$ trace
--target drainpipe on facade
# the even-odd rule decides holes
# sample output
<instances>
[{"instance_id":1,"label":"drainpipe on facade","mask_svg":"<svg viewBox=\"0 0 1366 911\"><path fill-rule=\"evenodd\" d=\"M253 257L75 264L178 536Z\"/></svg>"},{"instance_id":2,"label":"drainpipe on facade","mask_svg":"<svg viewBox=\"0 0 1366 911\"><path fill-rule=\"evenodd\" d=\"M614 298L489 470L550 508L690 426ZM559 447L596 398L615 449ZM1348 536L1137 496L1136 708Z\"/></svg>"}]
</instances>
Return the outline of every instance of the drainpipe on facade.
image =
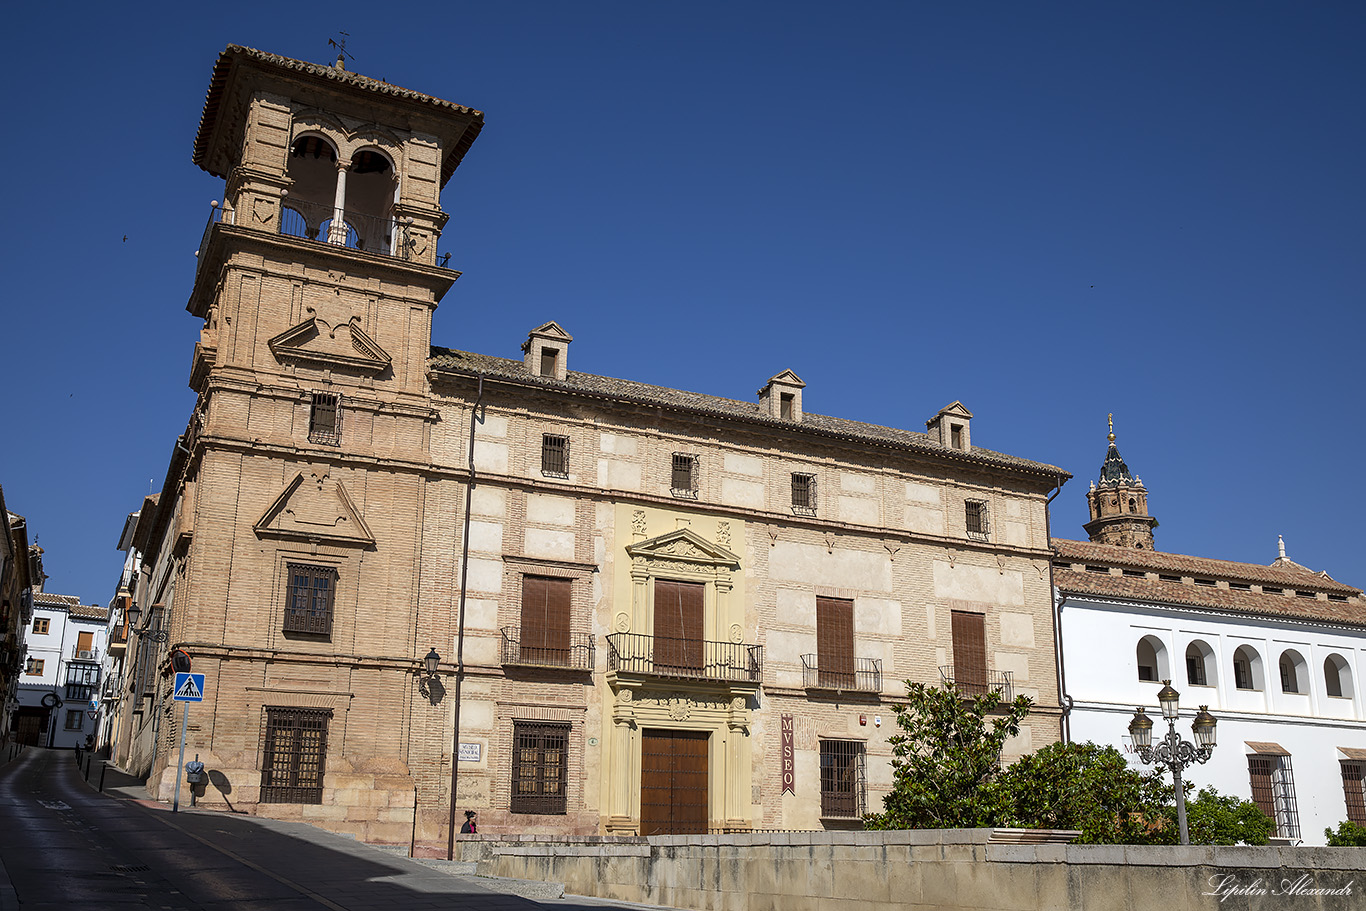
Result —
<instances>
[{"instance_id":1,"label":"drainpipe on facade","mask_svg":"<svg viewBox=\"0 0 1366 911\"><path fill-rule=\"evenodd\" d=\"M468 476L463 527L462 558L457 627L457 632L453 747L448 829L448 861L453 860L456 823L461 697L464 672L463 659L463 646L472 497L472 491L475 485L475 460L474 455L475 431L482 402L483 376L479 374L476 400L471 411L468 456Z\"/></svg>"},{"instance_id":2,"label":"drainpipe on facade","mask_svg":"<svg viewBox=\"0 0 1366 911\"><path fill-rule=\"evenodd\" d=\"M1061 715L1060 720L1060 732L1063 744L1071 742L1070 733L1070 715L1072 700L1066 693L1065 674L1063 663L1063 637L1060 613L1060 605L1054 579L1053 552L1051 534L1051 503L1060 493L1063 480L1060 476L1053 492L1046 501L1045 512L1047 546L1050 553L1049 562L1049 594L1052 603L1055 633L1055 662Z\"/></svg>"}]
</instances>

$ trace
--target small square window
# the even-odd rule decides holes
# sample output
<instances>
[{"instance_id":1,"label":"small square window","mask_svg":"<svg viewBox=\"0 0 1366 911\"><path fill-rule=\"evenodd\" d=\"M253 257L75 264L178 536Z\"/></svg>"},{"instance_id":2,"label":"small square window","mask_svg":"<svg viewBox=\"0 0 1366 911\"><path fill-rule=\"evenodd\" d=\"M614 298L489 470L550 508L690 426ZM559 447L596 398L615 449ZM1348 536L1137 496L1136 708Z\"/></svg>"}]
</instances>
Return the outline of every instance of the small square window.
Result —
<instances>
[{"instance_id":1,"label":"small square window","mask_svg":"<svg viewBox=\"0 0 1366 911\"><path fill-rule=\"evenodd\" d=\"M308 438L312 442L328 445L339 445L340 437L341 412L339 395L328 393L314 393L311 401Z\"/></svg>"},{"instance_id":2,"label":"small square window","mask_svg":"<svg viewBox=\"0 0 1366 911\"><path fill-rule=\"evenodd\" d=\"M816 479L815 474L801 473L792 473L791 478L791 503L794 514L812 516L816 515L817 498Z\"/></svg>"},{"instance_id":3,"label":"small square window","mask_svg":"<svg viewBox=\"0 0 1366 911\"><path fill-rule=\"evenodd\" d=\"M698 495L698 456L675 452L672 457L671 488L673 496L696 499Z\"/></svg>"},{"instance_id":4,"label":"small square window","mask_svg":"<svg viewBox=\"0 0 1366 911\"><path fill-rule=\"evenodd\" d=\"M84 715L84 710L67 710L65 718L65 730L70 731L79 731L83 729Z\"/></svg>"},{"instance_id":5,"label":"small square window","mask_svg":"<svg viewBox=\"0 0 1366 911\"><path fill-rule=\"evenodd\" d=\"M965 505L965 517L967 534L972 537L983 539L987 538L989 534L989 520L988 505L986 501L978 500L966 500Z\"/></svg>"},{"instance_id":6,"label":"small square window","mask_svg":"<svg viewBox=\"0 0 1366 911\"><path fill-rule=\"evenodd\" d=\"M330 635L334 610L336 585L338 578L338 572L333 567L288 564L289 586L283 628L284 632Z\"/></svg>"},{"instance_id":7,"label":"small square window","mask_svg":"<svg viewBox=\"0 0 1366 911\"><path fill-rule=\"evenodd\" d=\"M45 661L41 659L28 658L26 662L25 669L25 674L29 676L42 676L44 669Z\"/></svg>"},{"instance_id":8,"label":"small square window","mask_svg":"<svg viewBox=\"0 0 1366 911\"><path fill-rule=\"evenodd\" d=\"M542 475L564 478L569 478L569 438L563 435L545 434L543 438L542 457Z\"/></svg>"},{"instance_id":9,"label":"small square window","mask_svg":"<svg viewBox=\"0 0 1366 911\"><path fill-rule=\"evenodd\" d=\"M547 347L541 348L540 367L540 376L547 377L553 378L557 376L557 369L558 349Z\"/></svg>"},{"instance_id":10,"label":"small square window","mask_svg":"<svg viewBox=\"0 0 1366 911\"><path fill-rule=\"evenodd\" d=\"M50 625L49 618L34 618L33 625L33 633L38 634L48 634Z\"/></svg>"}]
</instances>

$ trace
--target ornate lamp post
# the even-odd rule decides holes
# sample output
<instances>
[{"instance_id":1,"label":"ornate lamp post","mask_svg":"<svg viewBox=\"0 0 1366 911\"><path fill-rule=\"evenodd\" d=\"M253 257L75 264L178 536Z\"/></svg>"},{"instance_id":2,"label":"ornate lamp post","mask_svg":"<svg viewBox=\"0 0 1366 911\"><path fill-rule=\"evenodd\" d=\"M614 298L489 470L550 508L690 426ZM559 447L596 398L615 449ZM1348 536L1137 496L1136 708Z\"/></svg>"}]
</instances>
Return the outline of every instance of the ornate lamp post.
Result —
<instances>
[{"instance_id":1,"label":"ornate lamp post","mask_svg":"<svg viewBox=\"0 0 1366 911\"><path fill-rule=\"evenodd\" d=\"M1138 706L1128 728L1135 748L1144 763L1166 765L1173 773L1181 843L1188 846L1189 840L1182 775L1182 771L1189 765L1208 761L1216 744L1216 719L1208 710L1208 706L1202 705L1192 724L1195 744L1184 740L1176 733L1179 693L1171 685L1171 680L1165 680L1163 688L1158 694L1162 715L1169 725L1169 732L1155 747L1152 742L1154 722Z\"/></svg>"}]
</instances>

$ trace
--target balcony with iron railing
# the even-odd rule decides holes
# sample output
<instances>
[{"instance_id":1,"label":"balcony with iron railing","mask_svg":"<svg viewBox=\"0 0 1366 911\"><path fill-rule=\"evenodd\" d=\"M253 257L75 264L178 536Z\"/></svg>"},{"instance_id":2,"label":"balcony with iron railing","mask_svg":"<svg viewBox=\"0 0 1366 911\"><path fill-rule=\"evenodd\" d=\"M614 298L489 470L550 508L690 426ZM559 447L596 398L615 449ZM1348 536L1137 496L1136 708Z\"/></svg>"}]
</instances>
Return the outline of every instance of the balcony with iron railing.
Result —
<instances>
[{"instance_id":1,"label":"balcony with iron railing","mask_svg":"<svg viewBox=\"0 0 1366 911\"><path fill-rule=\"evenodd\" d=\"M819 666L818 655L801 655L803 670L803 685L805 689L845 692L880 693L882 684L881 660L872 658L857 658L835 665L828 662L824 669Z\"/></svg>"},{"instance_id":2,"label":"balcony with iron railing","mask_svg":"<svg viewBox=\"0 0 1366 911\"><path fill-rule=\"evenodd\" d=\"M280 235L301 238L322 244L418 262L424 259L417 250L417 242L412 232L413 218L391 215L373 215L346 210L338 224L334 205L284 196L277 227ZM205 260L214 225L223 222L235 224L235 212L212 201L210 216L203 233L197 256L196 277ZM448 252L436 256L436 265L446 269L450 256Z\"/></svg>"},{"instance_id":3,"label":"balcony with iron railing","mask_svg":"<svg viewBox=\"0 0 1366 911\"><path fill-rule=\"evenodd\" d=\"M553 636L538 636L535 644L524 643L521 629L514 627L504 627L502 631L501 663L505 666L529 667L581 671L593 671L595 664L595 638L589 633L573 633L560 637L562 641L552 642Z\"/></svg>"},{"instance_id":4,"label":"balcony with iron railing","mask_svg":"<svg viewBox=\"0 0 1366 911\"><path fill-rule=\"evenodd\" d=\"M607 636L609 672L648 676L759 684L762 677L763 646L742 643L669 638L636 633L615 633Z\"/></svg>"},{"instance_id":5,"label":"balcony with iron railing","mask_svg":"<svg viewBox=\"0 0 1366 911\"><path fill-rule=\"evenodd\" d=\"M99 662L101 658L100 650L90 647L82 648L78 645L72 647L70 660L79 661Z\"/></svg>"},{"instance_id":6,"label":"balcony with iron railing","mask_svg":"<svg viewBox=\"0 0 1366 911\"><path fill-rule=\"evenodd\" d=\"M952 664L938 668L944 684L955 685L961 695L972 697L988 694L993 691L999 691L1001 701L1008 702L1014 698L1012 676L1011 671L990 671L970 668L956 669Z\"/></svg>"}]
</instances>

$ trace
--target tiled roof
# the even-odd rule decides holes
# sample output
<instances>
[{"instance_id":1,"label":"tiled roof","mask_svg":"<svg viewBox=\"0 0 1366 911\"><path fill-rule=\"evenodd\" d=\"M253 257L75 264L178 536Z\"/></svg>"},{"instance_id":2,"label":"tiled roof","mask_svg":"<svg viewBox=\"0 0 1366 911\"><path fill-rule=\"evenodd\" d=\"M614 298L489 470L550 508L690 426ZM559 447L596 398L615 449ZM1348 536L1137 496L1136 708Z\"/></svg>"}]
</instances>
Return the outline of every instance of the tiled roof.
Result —
<instances>
[{"instance_id":1,"label":"tiled roof","mask_svg":"<svg viewBox=\"0 0 1366 911\"><path fill-rule=\"evenodd\" d=\"M1360 589L1337 582L1325 573L1151 551L1054 538L1051 542L1054 552L1065 561L1079 563L1100 563L1111 566L1252 583L1346 595L1361 594Z\"/></svg>"},{"instance_id":2,"label":"tiled roof","mask_svg":"<svg viewBox=\"0 0 1366 911\"><path fill-rule=\"evenodd\" d=\"M194 161L203 167L208 151L212 124L217 118L222 95L233 60L238 57L250 58L258 62L360 88L388 96L412 101L443 111L467 115L474 120L456 149L449 149L442 167L442 185L447 181L482 127L484 115L478 110L331 66L315 64L236 45L228 45L215 64L194 148Z\"/></svg>"},{"instance_id":3,"label":"tiled roof","mask_svg":"<svg viewBox=\"0 0 1366 911\"><path fill-rule=\"evenodd\" d=\"M39 605L46 604L55 606L68 607L79 606L81 602L78 596L63 595L45 592L34 592L33 597L34 603Z\"/></svg>"},{"instance_id":4,"label":"tiled roof","mask_svg":"<svg viewBox=\"0 0 1366 911\"><path fill-rule=\"evenodd\" d=\"M107 620L109 615L108 609L97 605L76 605L71 608L69 612L70 616L79 618L103 620Z\"/></svg>"},{"instance_id":5,"label":"tiled roof","mask_svg":"<svg viewBox=\"0 0 1366 911\"><path fill-rule=\"evenodd\" d=\"M943 446L924 433L863 423L804 411L800 423L774 419L762 413L757 402L747 402L620 379L570 371L565 381L529 374L521 361L432 346L429 366L438 372L468 376L485 375L532 387L624 402L639 403L710 417L719 417L879 445L890 445L970 464L992 466L1039 475L1049 479L1070 479L1071 474L1057 467L975 447L968 453Z\"/></svg>"}]
</instances>

